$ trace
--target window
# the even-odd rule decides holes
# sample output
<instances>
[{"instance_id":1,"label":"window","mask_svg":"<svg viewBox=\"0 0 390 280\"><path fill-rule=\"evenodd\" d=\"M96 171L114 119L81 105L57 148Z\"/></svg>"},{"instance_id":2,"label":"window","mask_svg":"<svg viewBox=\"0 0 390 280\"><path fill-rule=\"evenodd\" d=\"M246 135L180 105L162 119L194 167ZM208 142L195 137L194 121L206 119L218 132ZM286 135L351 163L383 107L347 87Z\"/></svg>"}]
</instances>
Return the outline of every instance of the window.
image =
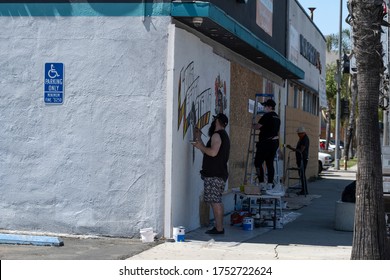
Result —
<instances>
[{"instance_id":1,"label":"window","mask_svg":"<svg viewBox=\"0 0 390 280\"><path fill-rule=\"evenodd\" d=\"M303 91L303 103L302 101L303 108L302 106L303 111L310 113L314 115L318 115L319 111L319 97L315 94L309 91L305 91L307 90Z\"/></svg>"},{"instance_id":2,"label":"window","mask_svg":"<svg viewBox=\"0 0 390 280\"><path fill-rule=\"evenodd\" d=\"M293 104L293 108L298 108L299 96L299 92L297 87L295 85L294 87L294 91Z\"/></svg>"}]
</instances>

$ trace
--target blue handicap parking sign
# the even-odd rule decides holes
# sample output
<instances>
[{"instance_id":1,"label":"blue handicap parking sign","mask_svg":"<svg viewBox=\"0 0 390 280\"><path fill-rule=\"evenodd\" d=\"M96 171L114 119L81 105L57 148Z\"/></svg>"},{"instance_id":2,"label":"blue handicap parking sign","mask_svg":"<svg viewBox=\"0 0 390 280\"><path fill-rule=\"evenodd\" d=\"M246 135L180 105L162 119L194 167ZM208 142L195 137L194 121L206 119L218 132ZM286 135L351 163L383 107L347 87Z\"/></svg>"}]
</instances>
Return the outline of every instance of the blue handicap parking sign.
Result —
<instances>
[{"instance_id":1,"label":"blue handicap parking sign","mask_svg":"<svg viewBox=\"0 0 390 280\"><path fill-rule=\"evenodd\" d=\"M44 99L45 103L52 104L62 104L64 96L64 67L63 63L45 63L44 88Z\"/></svg>"}]
</instances>

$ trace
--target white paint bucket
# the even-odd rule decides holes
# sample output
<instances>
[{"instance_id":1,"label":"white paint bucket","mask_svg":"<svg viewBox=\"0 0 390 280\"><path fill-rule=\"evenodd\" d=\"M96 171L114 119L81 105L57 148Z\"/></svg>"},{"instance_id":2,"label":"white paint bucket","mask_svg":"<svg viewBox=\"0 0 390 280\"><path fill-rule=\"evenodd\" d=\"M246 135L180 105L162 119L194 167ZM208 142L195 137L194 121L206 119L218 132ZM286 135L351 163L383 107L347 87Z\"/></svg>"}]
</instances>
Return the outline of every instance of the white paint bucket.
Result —
<instances>
[{"instance_id":1,"label":"white paint bucket","mask_svg":"<svg viewBox=\"0 0 390 280\"><path fill-rule=\"evenodd\" d=\"M178 227L174 227L173 230L173 237L176 242L184 242L185 240L185 228L182 226Z\"/></svg>"},{"instance_id":2,"label":"white paint bucket","mask_svg":"<svg viewBox=\"0 0 390 280\"><path fill-rule=\"evenodd\" d=\"M145 229L140 229L141 240L143 243L152 242L154 241L154 237L158 234L153 232L153 228L143 228Z\"/></svg>"},{"instance_id":3,"label":"white paint bucket","mask_svg":"<svg viewBox=\"0 0 390 280\"><path fill-rule=\"evenodd\" d=\"M243 218L243 230L249 231L253 230L254 220L254 219L250 217L247 217Z\"/></svg>"}]
</instances>

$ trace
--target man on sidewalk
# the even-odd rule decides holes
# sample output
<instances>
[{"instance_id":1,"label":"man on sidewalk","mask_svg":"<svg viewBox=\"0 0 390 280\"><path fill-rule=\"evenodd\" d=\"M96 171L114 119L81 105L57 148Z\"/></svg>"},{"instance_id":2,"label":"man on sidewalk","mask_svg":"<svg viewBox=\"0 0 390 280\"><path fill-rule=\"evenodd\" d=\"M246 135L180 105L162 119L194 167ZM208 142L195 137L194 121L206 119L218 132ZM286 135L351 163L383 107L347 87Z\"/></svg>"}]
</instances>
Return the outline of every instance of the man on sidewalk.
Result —
<instances>
[{"instance_id":1,"label":"man on sidewalk","mask_svg":"<svg viewBox=\"0 0 390 280\"><path fill-rule=\"evenodd\" d=\"M264 183L264 179L265 175L264 168L263 164L266 163L267 173L267 183L272 186L274 185L274 159L277 151L279 147L279 134L280 126L281 122L279 117L275 110L276 103L271 99L269 99L263 103L261 103L264 107L265 113L256 124L253 124L253 129L260 130L259 135L259 140L256 145L255 163L254 163L259 182L260 183Z\"/></svg>"},{"instance_id":2,"label":"man on sidewalk","mask_svg":"<svg viewBox=\"0 0 390 280\"><path fill-rule=\"evenodd\" d=\"M300 177L302 190L297 194L302 195L306 195L308 194L306 178L305 174L309 156L309 150L310 142L305 129L304 127L299 127L297 130L297 134L299 138L297 143L296 148L293 148L289 145L286 147L294 151L295 151L296 157L296 162L297 166L299 169L299 175Z\"/></svg>"},{"instance_id":3,"label":"man on sidewalk","mask_svg":"<svg viewBox=\"0 0 390 280\"><path fill-rule=\"evenodd\" d=\"M196 142L193 143L193 146L199 149L204 154L201 173L201 176L204 182L204 201L210 204L213 211L215 222L215 227L205 232L208 234L224 234L223 219L224 209L222 201L222 196L228 176L228 172L227 163L229 158L230 148L230 140L225 128L228 124L228 119L226 115L220 113L214 117L213 121L210 126L209 131L209 139L206 145L204 145L201 136L201 131L197 128L195 132Z\"/></svg>"}]
</instances>

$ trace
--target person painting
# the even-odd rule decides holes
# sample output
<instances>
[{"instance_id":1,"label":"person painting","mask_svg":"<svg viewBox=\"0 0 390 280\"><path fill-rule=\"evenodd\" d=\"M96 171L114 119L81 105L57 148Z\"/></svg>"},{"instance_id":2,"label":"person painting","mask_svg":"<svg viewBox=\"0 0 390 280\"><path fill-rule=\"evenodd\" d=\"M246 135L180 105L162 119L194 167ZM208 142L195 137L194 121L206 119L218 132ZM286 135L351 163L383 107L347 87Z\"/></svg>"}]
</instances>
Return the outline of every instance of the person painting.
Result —
<instances>
[{"instance_id":1,"label":"person painting","mask_svg":"<svg viewBox=\"0 0 390 280\"><path fill-rule=\"evenodd\" d=\"M201 177L204 182L204 201L210 205L212 209L215 221L215 226L211 229L206 231L207 234L224 234L223 219L224 213L224 209L222 201L222 195L224 191L226 182L228 178L228 168L227 163L229 159L230 147L230 139L225 129L228 124L228 119L226 115L220 113L214 117L209 129L209 139L206 145L204 145L201 136L201 131L197 128L195 131L195 142L191 144L203 153L203 160L201 173Z\"/></svg>"},{"instance_id":2,"label":"person painting","mask_svg":"<svg viewBox=\"0 0 390 280\"><path fill-rule=\"evenodd\" d=\"M279 146L279 131L281 122L279 117L275 110L276 103L271 99L269 99L263 103L261 103L264 107L265 113L260 119L257 124L253 124L253 129L260 129L259 136L259 140L256 145L255 163L254 163L259 183L263 183L265 175L263 164L265 161L267 170L267 183L274 185L274 176L275 172L274 167L274 158Z\"/></svg>"},{"instance_id":3,"label":"person painting","mask_svg":"<svg viewBox=\"0 0 390 280\"><path fill-rule=\"evenodd\" d=\"M289 145L285 146L288 148L294 151L295 151L296 159L296 164L299 169L299 173L301 182L301 191L297 194L300 195L306 195L308 194L307 187L306 176L305 176L307 164L308 164L309 153L309 149L310 143L309 138L306 133L306 131L304 127L299 127L297 130L297 134L299 138L297 143L296 148L294 148Z\"/></svg>"}]
</instances>

